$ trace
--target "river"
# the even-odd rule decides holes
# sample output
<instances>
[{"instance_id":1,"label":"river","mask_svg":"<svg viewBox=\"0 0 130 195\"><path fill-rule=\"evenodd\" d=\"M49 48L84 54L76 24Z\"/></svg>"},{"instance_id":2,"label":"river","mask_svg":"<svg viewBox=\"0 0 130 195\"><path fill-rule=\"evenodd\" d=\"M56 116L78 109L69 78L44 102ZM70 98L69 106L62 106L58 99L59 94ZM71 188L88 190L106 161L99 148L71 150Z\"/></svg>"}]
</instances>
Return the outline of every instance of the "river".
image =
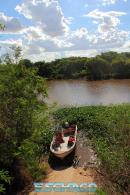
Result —
<instances>
[{"instance_id":1,"label":"river","mask_svg":"<svg viewBox=\"0 0 130 195\"><path fill-rule=\"evenodd\" d=\"M47 102L50 104L53 103L57 103L57 105L62 106L74 106L95 105L100 105L100 104L104 105L115 104L126 103L130 102L130 79L126 79L124 80L109 80L95 81L75 80L57 80L49 81L47 82L48 88L48 95L49 97Z\"/></svg>"}]
</instances>

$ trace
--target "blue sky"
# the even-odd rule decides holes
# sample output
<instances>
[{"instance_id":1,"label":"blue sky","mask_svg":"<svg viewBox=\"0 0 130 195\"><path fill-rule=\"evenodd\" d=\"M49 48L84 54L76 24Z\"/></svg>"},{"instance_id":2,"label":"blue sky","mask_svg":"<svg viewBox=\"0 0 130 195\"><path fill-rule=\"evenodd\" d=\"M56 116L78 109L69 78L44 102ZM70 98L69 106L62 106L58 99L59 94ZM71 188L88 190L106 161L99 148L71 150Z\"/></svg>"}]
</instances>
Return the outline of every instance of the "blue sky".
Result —
<instances>
[{"instance_id":1,"label":"blue sky","mask_svg":"<svg viewBox=\"0 0 130 195\"><path fill-rule=\"evenodd\" d=\"M94 56L102 52L111 51L115 51L119 52L126 51L130 51L130 24L129 20L130 16L130 0L0 0L0 22L6 25L5 31L0 31L1 54L6 51L8 51L9 46L15 44L21 46L23 50L23 57L31 59L35 61L43 59L49 61L58 58L72 56Z\"/></svg>"}]
</instances>

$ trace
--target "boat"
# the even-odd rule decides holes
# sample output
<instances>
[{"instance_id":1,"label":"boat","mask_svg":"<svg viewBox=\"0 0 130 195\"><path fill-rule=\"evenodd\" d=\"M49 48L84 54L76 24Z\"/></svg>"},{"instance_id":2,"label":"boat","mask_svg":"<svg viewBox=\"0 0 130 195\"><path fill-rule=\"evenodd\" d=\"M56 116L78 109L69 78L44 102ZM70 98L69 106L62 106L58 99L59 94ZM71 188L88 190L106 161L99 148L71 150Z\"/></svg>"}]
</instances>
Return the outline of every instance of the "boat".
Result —
<instances>
[{"instance_id":1,"label":"boat","mask_svg":"<svg viewBox=\"0 0 130 195\"><path fill-rule=\"evenodd\" d=\"M71 124L73 125L68 125L63 128L62 126L61 130L56 131L50 146L50 150L53 155L63 160L63 159L71 153L74 149L76 145L77 135L77 125Z\"/></svg>"}]
</instances>

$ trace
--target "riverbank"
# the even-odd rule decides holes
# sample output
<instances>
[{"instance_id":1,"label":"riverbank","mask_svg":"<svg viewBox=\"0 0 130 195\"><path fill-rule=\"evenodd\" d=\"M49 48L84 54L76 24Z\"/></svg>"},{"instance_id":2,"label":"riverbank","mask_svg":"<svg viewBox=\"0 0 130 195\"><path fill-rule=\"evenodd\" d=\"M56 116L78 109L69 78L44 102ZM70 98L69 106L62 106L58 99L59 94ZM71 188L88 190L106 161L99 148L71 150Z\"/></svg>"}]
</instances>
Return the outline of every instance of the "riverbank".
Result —
<instances>
[{"instance_id":1,"label":"riverbank","mask_svg":"<svg viewBox=\"0 0 130 195\"><path fill-rule=\"evenodd\" d=\"M124 105L106 106L88 106L76 108L61 108L54 112L54 117L57 122L63 123L66 121L77 123L78 127L78 134L77 147L74 156L77 156L79 160L77 166L73 167L70 156L63 161L51 159L50 161L50 156L47 163L49 162L50 170L46 178L40 181L47 182L78 182L95 182L100 190L97 193L97 195L129 195L130 193L130 142L130 104L122 104ZM37 195L45 195L45 193L37 193ZM34 195L33 191L30 195ZM71 156L73 160L73 155L71 155ZM52 192L53 195L56 193ZM75 193L70 193L72 195Z\"/></svg>"},{"instance_id":2,"label":"riverbank","mask_svg":"<svg viewBox=\"0 0 130 195\"><path fill-rule=\"evenodd\" d=\"M108 195L110 187L113 194L130 194L130 174L129 176L130 170L130 141L129 143L130 137L130 104L122 104L124 105L108 106L90 106L75 108L63 108L56 111L54 115L56 120L58 121L60 120L62 124L66 121L73 122L77 123L80 131L84 132L84 136L89 138L93 147L96 151L97 155L101 162L100 167L101 172L106 175L108 180L111 184L108 188Z\"/></svg>"},{"instance_id":3,"label":"riverbank","mask_svg":"<svg viewBox=\"0 0 130 195\"><path fill-rule=\"evenodd\" d=\"M57 59L54 61L49 62L41 61L33 63L31 61L27 60L22 60L22 65L26 66L28 68L36 67L38 70L38 74L43 77L49 79L71 79L84 78L88 80L102 80L111 78L120 79L126 79L130 78L130 64L129 57L130 59L130 54L129 52L121 53L120 54L115 52L107 52L96 56L87 58L88 57L72 57Z\"/></svg>"},{"instance_id":4,"label":"riverbank","mask_svg":"<svg viewBox=\"0 0 130 195\"><path fill-rule=\"evenodd\" d=\"M83 138L83 136L82 132L78 132L78 138L76 148L70 155L63 160L63 161L51 155L49 156L48 163L49 161L48 173L46 179L41 180L41 182L64 182L66 186L69 182L73 182L79 185L84 182L97 184L97 189L98 189L96 193L88 192L84 193L84 194L88 195L91 194L97 195L101 195L101 191L103 193L102 187L103 185L104 187L106 178L101 174L99 169L98 166L98 162L97 157L94 151L90 145L89 140L87 140L87 145L86 143L86 139ZM62 193L64 192L58 192L59 195L67 194L69 195L73 195L78 194L76 195L82 194L82 192L68 192ZM47 193L45 192L41 192L37 193L33 191L28 195L46 195ZM57 192L52 191L48 194L53 195L57 195ZM74 165L75 158L78 159L78 164ZM102 194L105 195L107 194Z\"/></svg>"}]
</instances>

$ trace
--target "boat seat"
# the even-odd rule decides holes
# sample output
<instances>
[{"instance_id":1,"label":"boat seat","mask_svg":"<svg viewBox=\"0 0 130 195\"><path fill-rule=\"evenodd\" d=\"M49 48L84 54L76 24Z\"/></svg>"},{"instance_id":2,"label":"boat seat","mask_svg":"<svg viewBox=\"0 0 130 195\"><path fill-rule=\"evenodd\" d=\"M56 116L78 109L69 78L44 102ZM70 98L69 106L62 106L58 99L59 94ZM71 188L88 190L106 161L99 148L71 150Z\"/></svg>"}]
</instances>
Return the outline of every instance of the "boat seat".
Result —
<instances>
[{"instance_id":1,"label":"boat seat","mask_svg":"<svg viewBox=\"0 0 130 195\"><path fill-rule=\"evenodd\" d=\"M66 151L68 148L68 143L69 137L64 137L64 142L60 144L60 150L62 151Z\"/></svg>"},{"instance_id":2,"label":"boat seat","mask_svg":"<svg viewBox=\"0 0 130 195\"><path fill-rule=\"evenodd\" d=\"M67 128L69 129L65 129L63 132L65 137L66 134L67 135L74 135L75 131L75 129L73 128Z\"/></svg>"}]
</instances>

